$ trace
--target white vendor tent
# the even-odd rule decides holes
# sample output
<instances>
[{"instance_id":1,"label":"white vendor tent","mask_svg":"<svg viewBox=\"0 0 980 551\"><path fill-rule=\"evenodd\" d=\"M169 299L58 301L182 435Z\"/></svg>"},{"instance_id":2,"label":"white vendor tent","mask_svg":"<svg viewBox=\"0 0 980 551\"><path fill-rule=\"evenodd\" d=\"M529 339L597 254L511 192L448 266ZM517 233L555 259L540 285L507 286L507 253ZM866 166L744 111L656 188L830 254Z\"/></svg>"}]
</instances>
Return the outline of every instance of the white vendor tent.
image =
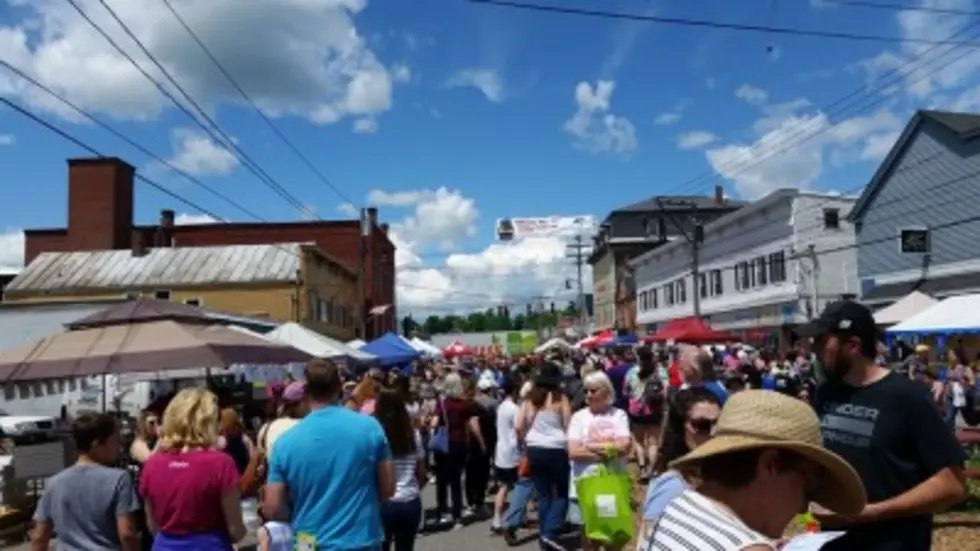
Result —
<instances>
[{"instance_id":1,"label":"white vendor tent","mask_svg":"<svg viewBox=\"0 0 980 551\"><path fill-rule=\"evenodd\" d=\"M559 350L566 351L574 349L575 347L564 340L560 338L552 338L535 349L535 353L543 353L552 350Z\"/></svg>"},{"instance_id":2,"label":"white vendor tent","mask_svg":"<svg viewBox=\"0 0 980 551\"><path fill-rule=\"evenodd\" d=\"M427 356L432 357L438 357L442 356L442 351L438 348L423 340L417 337L413 337L409 342L413 345L412 346Z\"/></svg>"},{"instance_id":3,"label":"white vendor tent","mask_svg":"<svg viewBox=\"0 0 980 551\"><path fill-rule=\"evenodd\" d=\"M354 347L345 344L311 330L295 322L289 322L281 325L272 331L265 335L265 337L288 345L303 351L313 356L321 358L338 358L342 357L359 362L371 362L377 359L374 355L361 351Z\"/></svg>"},{"instance_id":4,"label":"white vendor tent","mask_svg":"<svg viewBox=\"0 0 980 551\"><path fill-rule=\"evenodd\" d=\"M925 311L939 303L940 302L924 293L918 291L914 291L892 304L874 313L875 322L879 325L892 325L900 323L909 319Z\"/></svg>"},{"instance_id":5,"label":"white vendor tent","mask_svg":"<svg viewBox=\"0 0 980 551\"><path fill-rule=\"evenodd\" d=\"M888 334L896 335L901 334L922 334L945 335L968 334L980 333L980 294L972 294L952 297L945 299L926 310L886 330Z\"/></svg>"},{"instance_id":6,"label":"white vendor tent","mask_svg":"<svg viewBox=\"0 0 980 551\"><path fill-rule=\"evenodd\" d=\"M347 346L357 349L359 349L366 345L365 341L359 339L355 339L348 342Z\"/></svg>"}]
</instances>

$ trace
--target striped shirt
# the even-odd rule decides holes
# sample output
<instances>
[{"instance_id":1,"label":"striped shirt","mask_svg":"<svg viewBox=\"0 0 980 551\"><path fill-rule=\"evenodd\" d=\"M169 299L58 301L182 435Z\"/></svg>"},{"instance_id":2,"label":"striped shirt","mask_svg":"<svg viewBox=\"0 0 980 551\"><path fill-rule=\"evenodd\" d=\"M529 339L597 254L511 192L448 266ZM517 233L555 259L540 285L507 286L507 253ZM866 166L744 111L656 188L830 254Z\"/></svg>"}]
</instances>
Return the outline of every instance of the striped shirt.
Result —
<instances>
[{"instance_id":1,"label":"striped shirt","mask_svg":"<svg viewBox=\"0 0 980 551\"><path fill-rule=\"evenodd\" d=\"M770 539L750 528L730 512L693 490L687 490L669 504L658 522L653 527L646 548L638 551L739 551L754 545L764 545L775 550L774 543Z\"/></svg>"}]
</instances>

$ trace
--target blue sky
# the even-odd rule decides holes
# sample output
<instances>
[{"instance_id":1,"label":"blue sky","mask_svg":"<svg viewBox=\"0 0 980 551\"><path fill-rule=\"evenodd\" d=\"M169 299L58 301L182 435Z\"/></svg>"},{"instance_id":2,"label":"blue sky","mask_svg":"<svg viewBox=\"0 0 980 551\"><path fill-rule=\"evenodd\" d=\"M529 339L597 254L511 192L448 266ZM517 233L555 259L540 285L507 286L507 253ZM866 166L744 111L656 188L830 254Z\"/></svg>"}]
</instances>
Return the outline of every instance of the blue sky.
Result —
<instances>
[{"instance_id":1,"label":"blue sky","mask_svg":"<svg viewBox=\"0 0 980 551\"><path fill-rule=\"evenodd\" d=\"M799 186L853 193L862 187L915 107L977 108L976 54L932 76L914 75L845 111L825 111L824 106L923 54L928 47L659 25L520 11L451 0L392 2L353 0L303 0L256 2L245 9L230 0L172 0L175 7L287 136L343 194L338 196L306 168L236 95L159 0L117 0L110 5L182 85L208 109L223 130L264 169L321 218L343 217L346 203L378 205L399 244L401 296L411 309L463 301L464 289L478 285L496 300L520 302L535 294L560 294L569 269L559 239L544 239L503 247L491 245L494 219L504 216L592 215L601 218L611 209L657 194L708 193L720 182L730 196L753 198L779 187ZM294 220L301 215L196 128L61 0L0 2L0 58L24 70L144 145L267 219ZM818 4L817 0L551 1L556 5L749 24L944 40L969 19L925 11L900 12ZM19 228L64 225L67 158L86 153L11 110L0 111L0 161L12 199L0 204L0 229L7 229L0 264L15 264ZM103 153L120 156L191 201L228 219L247 220L246 216L93 125L80 123L68 110L0 69L0 94L54 122ZM139 185L136 216L146 222L167 206L190 216L194 210ZM147 61L96 1L78 4L140 61ZM971 10L971 0L909 0L907 5ZM961 55L948 46L921 59L919 67L939 68L938 54ZM772 153L811 131L816 137L779 156Z\"/></svg>"}]
</instances>

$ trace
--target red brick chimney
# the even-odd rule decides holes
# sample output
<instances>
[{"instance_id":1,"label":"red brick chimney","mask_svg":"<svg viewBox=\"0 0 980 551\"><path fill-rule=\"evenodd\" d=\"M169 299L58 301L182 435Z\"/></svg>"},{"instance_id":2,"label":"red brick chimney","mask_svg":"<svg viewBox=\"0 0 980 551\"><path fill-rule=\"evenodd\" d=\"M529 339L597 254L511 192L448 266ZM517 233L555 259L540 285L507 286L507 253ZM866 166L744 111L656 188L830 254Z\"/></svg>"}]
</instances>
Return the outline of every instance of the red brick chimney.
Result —
<instances>
[{"instance_id":1,"label":"red brick chimney","mask_svg":"<svg viewBox=\"0 0 980 551\"><path fill-rule=\"evenodd\" d=\"M68 214L67 240L69 250L87 250L130 249L132 240L134 188L134 167L117 158L83 158L68 160L69 171Z\"/></svg>"},{"instance_id":2,"label":"red brick chimney","mask_svg":"<svg viewBox=\"0 0 980 551\"><path fill-rule=\"evenodd\" d=\"M154 239L154 247L160 248L171 247L173 243L173 237L175 221L175 212L169 209L165 209L160 211L160 217Z\"/></svg>"}]
</instances>

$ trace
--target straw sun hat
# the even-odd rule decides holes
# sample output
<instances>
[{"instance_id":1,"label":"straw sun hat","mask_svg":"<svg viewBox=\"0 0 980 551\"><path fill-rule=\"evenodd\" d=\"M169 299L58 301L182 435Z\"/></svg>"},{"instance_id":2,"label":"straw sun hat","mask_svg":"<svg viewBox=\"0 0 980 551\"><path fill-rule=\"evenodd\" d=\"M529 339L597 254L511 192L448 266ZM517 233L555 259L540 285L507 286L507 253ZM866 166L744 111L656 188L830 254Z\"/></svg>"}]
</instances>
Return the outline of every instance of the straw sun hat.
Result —
<instances>
[{"instance_id":1,"label":"straw sun hat","mask_svg":"<svg viewBox=\"0 0 980 551\"><path fill-rule=\"evenodd\" d=\"M845 516L856 515L864 509L867 499L864 487L857 473L845 460L823 447L819 420L809 405L802 401L776 392L757 390L746 390L733 395L722 409L713 438L689 453L671 463L670 467L696 467L697 463L706 458L744 450L763 448L779 449L791 451L822 467L820 474L819 489L812 499L826 508Z\"/></svg>"}]
</instances>

